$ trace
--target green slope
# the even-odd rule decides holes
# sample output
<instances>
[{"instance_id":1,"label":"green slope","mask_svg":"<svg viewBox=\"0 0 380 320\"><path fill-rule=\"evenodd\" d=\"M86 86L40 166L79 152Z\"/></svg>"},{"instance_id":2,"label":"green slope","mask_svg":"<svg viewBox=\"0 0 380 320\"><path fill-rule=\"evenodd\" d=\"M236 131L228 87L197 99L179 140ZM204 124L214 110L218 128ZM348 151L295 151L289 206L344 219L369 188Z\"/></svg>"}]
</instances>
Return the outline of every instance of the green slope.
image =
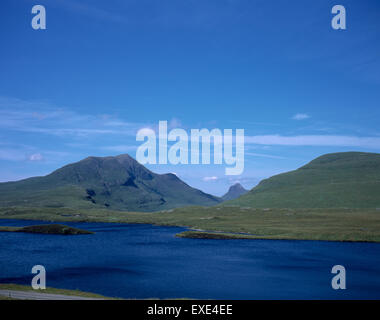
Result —
<instances>
[{"instance_id":1,"label":"green slope","mask_svg":"<svg viewBox=\"0 0 380 320\"><path fill-rule=\"evenodd\" d=\"M90 157L78 162L63 167L44 177L37 177L15 182L0 183L0 207L20 206L29 207L68 207L81 209L102 208L108 208L116 210L141 211L154 211L190 205L214 205L220 202L220 199L190 187L173 174L155 174L140 164L128 155L121 155L116 157Z\"/></svg>"},{"instance_id":2,"label":"green slope","mask_svg":"<svg viewBox=\"0 0 380 320\"><path fill-rule=\"evenodd\" d=\"M259 208L380 208L380 154L356 152L346 152L323 155L297 170L274 176L261 182L248 193L237 199L223 203L226 205L235 205Z\"/></svg>"}]
</instances>

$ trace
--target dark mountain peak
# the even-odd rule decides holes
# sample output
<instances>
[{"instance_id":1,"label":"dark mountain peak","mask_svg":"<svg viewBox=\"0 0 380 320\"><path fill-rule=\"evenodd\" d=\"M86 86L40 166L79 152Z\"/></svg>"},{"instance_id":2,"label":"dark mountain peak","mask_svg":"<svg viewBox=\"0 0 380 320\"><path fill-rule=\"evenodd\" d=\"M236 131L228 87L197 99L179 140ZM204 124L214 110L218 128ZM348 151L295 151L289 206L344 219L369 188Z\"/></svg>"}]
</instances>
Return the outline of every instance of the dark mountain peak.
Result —
<instances>
[{"instance_id":1,"label":"dark mountain peak","mask_svg":"<svg viewBox=\"0 0 380 320\"><path fill-rule=\"evenodd\" d=\"M156 174L146 168L126 153L118 156L100 157L88 157L82 160L65 166L44 177L32 178L17 182L0 184L0 206L21 204L61 207L84 208L107 208L119 210L142 211L153 211L191 205L214 205L219 203L221 199L202 192L189 186L174 174Z\"/></svg>"},{"instance_id":2,"label":"dark mountain peak","mask_svg":"<svg viewBox=\"0 0 380 320\"><path fill-rule=\"evenodd\" d=\"M236 183L230 187L228 191L222 198L224 200L231 200L235 199L248 192L240 183Z\"/></svg>"},{"instance_id":3,"label":"dark mountain peak","mask_svg":"<svg viewBox=\"0 0 380 320\"><path fill-rule=\"evenodd\" d=\"M102 181L103 183L114 184L121 184L128 180L131 177L140 177L141 179L148 180L152 179L154 174L127 154L115 156L99 157L91 156L82 160L65 166L55 171L49 175L59 179L62 179L67 182L80 183L91 183L97 181Z\"/></svg>"},{"instance_id":4,"label":"dark mountain peak","mask_svg":"<svg viewBox=\"0 0 380 320\"><path fill-rule=\"evenodd\" d=\"M116 164L118 163L124 166L129 166L140 165L136 160L127 154L120 154L122 155L114 156L108 156L102 157L94 156L90 156L78 162L72 164L70 165L81 164L88 164L92 165L96 163L99 165L106 165L112 163Z\"/></svg>"},{"instance_id":5,"label":"dark mountain peak","mask_svg":"<svg viewBox=\"0 0 380 320\"><path fill-rule=\"evenodd\" d=\"M123 154L113 157L109 157L115 159L121 163L124 164L131 164L129 165L139 164L134 158L127 154Z\"/></svg>"},{"instance_id":6,"label":"dark mountain peak","mask_svg":"<svg viewBox=\"0 0 380 320\"><path fill-rule=\"evenodd\" d=\"M235 183L234 185L230 186L229 191L240 191L245 192L249 190L247 190L239 183Z\"/></svg>"}]
</instances>

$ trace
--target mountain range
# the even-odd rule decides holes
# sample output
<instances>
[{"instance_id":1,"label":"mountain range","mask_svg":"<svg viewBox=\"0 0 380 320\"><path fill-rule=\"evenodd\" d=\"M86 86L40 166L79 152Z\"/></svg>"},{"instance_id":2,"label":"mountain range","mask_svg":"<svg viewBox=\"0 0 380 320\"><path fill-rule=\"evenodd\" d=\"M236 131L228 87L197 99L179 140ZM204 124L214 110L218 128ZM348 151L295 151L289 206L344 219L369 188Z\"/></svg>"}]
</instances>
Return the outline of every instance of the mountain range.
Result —
<instances>
[{"instance_id":1,"label":"mountain range","mask_svg":"<svg viewBox=\"0 0 380 320\"><path fill-rule=\"evenodd\" d=\"M134 211L156 211L188 206L212 206L220 204L224 206L241 206L255 208L380 208L380 153L345 152L323 155L296 170L277 175L261 181L256 187L248 191L239 184L232 185L228 192L221 198L205 193L188 185L173 174L156 174L146 168L127 154L111 157L89 157L78 162L67 165L43 177L35 177L13 182L0 183L0 207L42 207L61 208L65 207L77 209L107 208L115 210Z\"/></svg>"},{"instance_id":2,"label":"mountain range","mask_svg":"<svg viewBox=\"0 0 380 320\"><path fill-rule=\"evenodd\" d=\"M116 210L137 211L155 211L191 205L209 206L221 203L221 199L191 187L181 180L174 174L157 174L152 172L128 155L126 154L113 157L89 157L81 161L67 165L44 177L36 177L14 182L0 183L0 207L18 206L33 207L60 207L83 208L108 208Z\"/></svg>"}]
</instances>

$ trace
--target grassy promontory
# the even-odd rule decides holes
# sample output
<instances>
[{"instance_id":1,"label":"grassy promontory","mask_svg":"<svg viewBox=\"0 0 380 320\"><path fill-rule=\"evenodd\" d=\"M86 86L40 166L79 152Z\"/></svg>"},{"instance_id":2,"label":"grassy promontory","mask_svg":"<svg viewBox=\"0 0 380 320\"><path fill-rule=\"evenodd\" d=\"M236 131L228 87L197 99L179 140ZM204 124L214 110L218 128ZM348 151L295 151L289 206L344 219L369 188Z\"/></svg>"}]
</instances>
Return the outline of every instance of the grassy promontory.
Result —
<instances>
[{"instance_id":1,"label":"grassy promontory","mask_svg":"<svg viewBox=\"0 0 380 320\"><path fill-rule=\"evenodd\" d=\"M257 237L253 235L241 234L236 233L220 232L200 231L192 230L188 230L190 231L186 231L176 234L176 236L182 238L203 239L232 239L230 240L237 239L257 239Z\"/></svg>"},{"instance_id":2,"label":"grassy promontory","mask_svg":"<svg viewBox=\"0 0 380 320\"><path fill-rule=\"evenodd\" d=\"M234 236L265 239L325 240L334 241L357 241L380 242L380 210L374 209L268 209L257 209L246 207L219 207L188 207L157 212L129 212L105 210L78 210L66 208L22 208L18 207L6 208L0 208L0 219L23 219L57 221L107 222L128 223L141 223L171 226L181 226L210 231L220 231L226 233L240 234Z\"/></svg>"},{"instance_id":3,"label":"grassy promontory","mask_svg":"<svg viewBox=\"0 0 380 320\"><path fill-rule=\"evenodd\" d=\"M380 241L376 240L362 239L353 240L352 238L333 238L329 239L325 238L296 238L292 235L256 235L237 233L222 232L218 231L218 232L205 231L189 230L176 234L176 237L182 238L199 239L229 240L306 240L330 241L347 242L380 242Z\"/></svg>"},{"instance_id":4,"label":"grassy promontory","mask_svg":"<svg viewBox=\"0 0 380 320\"><path fill-rule=\"evenodd\" d=\"M48 234L69 235L90 234L94 233L89 231L58 224L47 224L45 225L35 225L23 227L16 227L0 226L0 232L18 232L33 233Z\"/></svg>"}]
</instances>

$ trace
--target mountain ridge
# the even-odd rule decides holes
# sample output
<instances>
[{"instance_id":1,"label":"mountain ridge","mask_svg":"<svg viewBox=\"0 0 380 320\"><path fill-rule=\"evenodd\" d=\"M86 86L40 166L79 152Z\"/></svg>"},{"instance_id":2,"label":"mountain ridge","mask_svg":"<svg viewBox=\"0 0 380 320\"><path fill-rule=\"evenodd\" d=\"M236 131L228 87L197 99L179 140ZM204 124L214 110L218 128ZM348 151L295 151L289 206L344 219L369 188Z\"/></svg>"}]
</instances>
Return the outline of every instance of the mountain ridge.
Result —
<instances>
[{"instance_id":1,"label":"mountain ridge","mask_svg":"<svg viewBox=\"0 0 380 320\"><path fill-rule=\"evenodd\" d=\"M211 205L218 204L221 199L191 187L173 174L157 174L149 170L127 154L117 156L97 157L91 156L77 162L66 165L45 176L39 177L34 177L14 182L0 183L0 206L36 206L86 208L110 208L116 210L141 211L155 211L190 205Z\"/></svg>"}]
</instances>

